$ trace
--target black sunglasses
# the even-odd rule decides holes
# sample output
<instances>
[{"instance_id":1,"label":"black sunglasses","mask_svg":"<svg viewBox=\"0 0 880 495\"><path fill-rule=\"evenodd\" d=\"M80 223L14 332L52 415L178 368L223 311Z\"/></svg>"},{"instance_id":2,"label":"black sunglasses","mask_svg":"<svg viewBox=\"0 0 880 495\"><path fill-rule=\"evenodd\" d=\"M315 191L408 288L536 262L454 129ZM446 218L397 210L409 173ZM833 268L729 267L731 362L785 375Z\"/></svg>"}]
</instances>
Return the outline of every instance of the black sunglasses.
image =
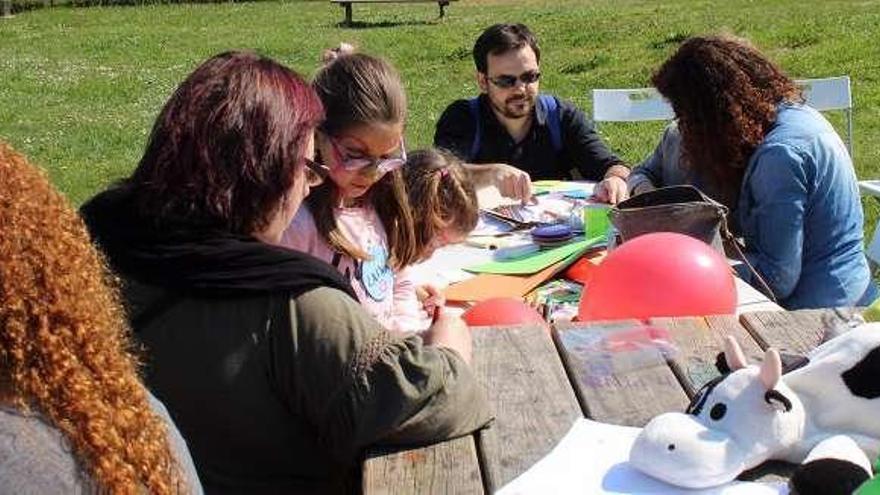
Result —
<instances>
[{"instance_id":1,"label":"black sunglasses","mask_svg":"<svg viewBox=\"0 0 880 495\"><path fill-rule=\"evenodd\" d=\"M518 76L506 75L501 75L496 77L488 78L493 84L500 88L507 89L513 87L517 84L517 81L521 81L523 84L528 85L537 82L540 78L541 73L537 71L527 71Z\"/></svg>"}]
</instances>

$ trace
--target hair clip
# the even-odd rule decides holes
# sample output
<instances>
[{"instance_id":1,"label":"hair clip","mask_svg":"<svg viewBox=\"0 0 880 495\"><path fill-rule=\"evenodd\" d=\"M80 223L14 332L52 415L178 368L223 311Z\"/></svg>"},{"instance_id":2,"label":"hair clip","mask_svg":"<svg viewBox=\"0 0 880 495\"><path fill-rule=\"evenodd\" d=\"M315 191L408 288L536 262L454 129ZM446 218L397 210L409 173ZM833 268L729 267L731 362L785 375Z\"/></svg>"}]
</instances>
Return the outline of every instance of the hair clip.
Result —
<instances>
[{"instance_id":1,"label":"hair clip","mask_svg":"<svg viewBox=\"0 0 880 495\"><path fill-rule=\"evenodd\" d=\"M449 176L449 168L446 166L443 167L437 170L441 178Z\"/></svg>"}]
</instances>

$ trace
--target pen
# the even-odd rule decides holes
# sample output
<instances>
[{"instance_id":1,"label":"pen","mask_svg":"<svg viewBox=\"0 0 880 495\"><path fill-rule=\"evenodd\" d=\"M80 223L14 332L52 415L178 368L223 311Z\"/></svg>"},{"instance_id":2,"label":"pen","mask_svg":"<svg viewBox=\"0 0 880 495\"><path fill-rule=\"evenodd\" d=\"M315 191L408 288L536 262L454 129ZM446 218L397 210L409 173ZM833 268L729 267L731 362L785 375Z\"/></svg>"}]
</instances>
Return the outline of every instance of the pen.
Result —
<instances>
[{"instance_id":1,"label":"pen","mask_svg":"<svg viewBox=\"0 0 880 495\"><path fill-rule=\"evenodd\" d=\"M441 305L440 307L439 305L434 307L432 318L432 325L436 323L438 320L440 315L441 309Z\"/></svg>"}]
</instances>

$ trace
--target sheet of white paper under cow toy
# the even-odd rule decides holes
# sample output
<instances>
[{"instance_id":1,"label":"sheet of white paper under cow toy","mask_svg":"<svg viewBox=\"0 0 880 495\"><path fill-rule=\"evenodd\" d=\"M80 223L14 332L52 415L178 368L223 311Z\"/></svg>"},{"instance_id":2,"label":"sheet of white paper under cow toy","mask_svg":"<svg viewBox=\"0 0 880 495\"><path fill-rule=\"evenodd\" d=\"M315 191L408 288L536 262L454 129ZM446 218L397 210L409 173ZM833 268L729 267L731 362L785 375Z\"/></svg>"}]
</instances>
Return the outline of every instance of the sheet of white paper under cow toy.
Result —
<instances>
[{"instance_id":1,"label":"sheet of white paper under cow toy","mask_svg":"<svg viewBox=\"0 0 880 495\"><path fill-rule=\"evenodd\" d=\"M578 418L567 434L551 452L528 470L498 491L495 495L512 495L551 494L555 495L620 494L656 495L661 494L698 495L788 495L788 489L784 483L735 482L723 486L701 490L689 490L673 486L649 477L629 466L628 461L630 447L641 429L606 424Z\"/></svg>"}]
</instances>

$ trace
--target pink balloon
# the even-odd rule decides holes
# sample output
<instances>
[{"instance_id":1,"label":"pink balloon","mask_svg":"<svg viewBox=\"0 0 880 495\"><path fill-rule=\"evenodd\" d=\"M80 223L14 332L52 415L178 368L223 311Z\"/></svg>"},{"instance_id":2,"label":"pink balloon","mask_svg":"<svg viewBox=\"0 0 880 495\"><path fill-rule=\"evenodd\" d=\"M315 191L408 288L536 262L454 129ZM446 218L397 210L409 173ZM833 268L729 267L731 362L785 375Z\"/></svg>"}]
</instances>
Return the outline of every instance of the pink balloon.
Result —
<instances>
[{"instance_id":1,"label":"pink balloon","mask_svg":"<svg viewBox=\"0 0 880 495\"><path fill-rule=\"evenodd\" d=\"M664 316L695 316L734 313L737 305L736 287L730 266L724 258L707 244L686 235L673 233L653 233L640 236L624 243L610 253L597 268L585 290L580 302L578 320L585 321L624 319L641 319Z\"/></svg>"},{"instance_id":2,"label":"pink balloon","mask_svg":"<svg viewBox=\"0 0 880 495\"><path fill-rule=\"evenodd\" d=\"M462 317L469 326L489 326L546 323L540 314L521 300L510 298L491 298L478 303L463 313Z\"/></svg>"}]
</instances>

